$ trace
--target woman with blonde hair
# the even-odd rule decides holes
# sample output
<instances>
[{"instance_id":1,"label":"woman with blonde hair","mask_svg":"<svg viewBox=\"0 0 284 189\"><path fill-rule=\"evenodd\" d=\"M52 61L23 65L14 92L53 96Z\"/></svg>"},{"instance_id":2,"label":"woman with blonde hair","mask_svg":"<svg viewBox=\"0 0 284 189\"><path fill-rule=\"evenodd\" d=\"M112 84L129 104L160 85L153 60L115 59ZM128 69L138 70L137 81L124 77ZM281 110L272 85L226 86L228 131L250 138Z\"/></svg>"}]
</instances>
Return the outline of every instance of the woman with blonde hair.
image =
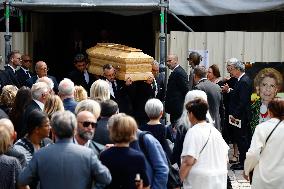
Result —
<instances>
[{"instance_id":1,"label":"woman with blonde hair","mask_svg":"<svg viewBox=\"0 0 284 189\"><path fill-rule=\"evenodd\" d=\"M136 139L137 125L136 121L132 117L127 115L123 113L113 115L109 120L108 123L110 134L110 139L114 142L114 146L102 152L100 156L100 159L105 166L110 170L112 177L112 182L105 188L112 189L117 189L118 187L126 189L131 189L138 188L149 189L149 183L148 178L146 174L146 161L144 155L140 152L129 147L130 142L134 141ZM142 179L143 183L139 183L137 187L135 181L137 178L138 182Z\"/></svg>"},{"instance_id":2,"label":"woman with blonde hair","mask_svg":"<svg viewBox=\"0 0 284 189\"><path fill-rule=\"evenodd\" d=\"M75 88L74 95L74 99L78 102L79 102L88 98L88 96L87 91L83 88L85 87L79 86L76 85Z\"/></svg>"},{"instance_id":3,"label":"woman with blonde hair","mask_svg":"<svg viewBox=\"0 0 284 189\"><path fill-rule=\"evenodd\" d=\"M2 92L0 96L0 108L8 115L10 115L10 112L14 103L18 89L16 86L12 85L7 85L2 88Z\"/></svg>"},{"instance_id":4,"label":"woman with blonde hair","mask_svg":"<svg viewBox=\"0 0 284 189\"><path fill-rule=\"evenodd\" d=\"M280 72L273 68L265 68L261 70L260 70L256 76L255 77L254 81L254 85L256 92L259 97L259 98L252 103L251 106L252 117L250 123L251 128L253 133L255 128L257 125L270 119L269 115L268 114L268 109L267 107L270 101L274 99L279 91L281 90L283 82L283 80L282 76Z\"/></svg>"},{"instance_id":5,"label":"woman with blonde hair","mask_svg":"<svg viewBox=\"0 0 284 189\"><path fill-rule=\"evenodd\" d=\"M8 151L10 147L12 142L11 140L11 136L7 128L3 127L0 127L0 175L0 187L2 188L9 189L13 189L17 188L16 185L16 181L18 176L21 171L22 168L18 160L14 157L8 156L4 154Z\"/></svg>"},{"instance_id":6,"label":"woman with blonde hair","mask_svg":"<svg viewBox=\"0 0 284 189\"><path fill-rule=\"evenodd\" d=\"M90 89L90 98L94 100L96 99L100 99L101 101L108 100L110 99L110 95L109 84L104 80L98 79L100 80L96 80L92 85Z\"/></svg>"},{"instance_id":7,"label":"woman with blonde hair","mask_svg":"<svg viewBox=\"0 0 284 189\"><path fill-rule=\"evenodd\" d=\"M44 112L48 115L49 119L51 119L52 114L58 111L64 111L64 108L63 103L61 99L58 95L50 95L44 105Z\"/></svg>"}]
</instances>

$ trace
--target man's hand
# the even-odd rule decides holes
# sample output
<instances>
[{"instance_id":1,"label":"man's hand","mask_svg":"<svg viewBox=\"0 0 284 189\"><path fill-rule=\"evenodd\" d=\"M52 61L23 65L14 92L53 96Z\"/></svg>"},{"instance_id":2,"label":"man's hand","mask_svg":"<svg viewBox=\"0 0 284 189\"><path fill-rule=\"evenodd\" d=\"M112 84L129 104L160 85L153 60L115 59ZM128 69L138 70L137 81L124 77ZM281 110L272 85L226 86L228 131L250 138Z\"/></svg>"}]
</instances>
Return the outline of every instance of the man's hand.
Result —
<instances>
[{"instance_id":1,"label":"man's hand","mask_svg":"<svg viewBox=\"0 0 284 189\"><path fill-rule=\"evenodd\" d=\"M152 84L154 80L154 77L153 76L149 76L145 82L148 84Z\"/></svg>"},{"instance_id":2,"label":"man's hand","mask_svg":"<svg viewBox=\"0 0 284 189\"><path fill-rule=\"evenodd\" d=\"M227 83L222 86L221 87L223 93L228 93L229 91L229 85Z\"/></svg>"},{"instance_id":3,"label":"man's hand","mask_svg":"<svg viewBox=\"0 0 284 189\"><path fill-rule=\"evenodd\" d=\"M128 77L125 83L126 86L130 86L133 82L131 78L132 77Z\"/></svg>"}]
</instances>

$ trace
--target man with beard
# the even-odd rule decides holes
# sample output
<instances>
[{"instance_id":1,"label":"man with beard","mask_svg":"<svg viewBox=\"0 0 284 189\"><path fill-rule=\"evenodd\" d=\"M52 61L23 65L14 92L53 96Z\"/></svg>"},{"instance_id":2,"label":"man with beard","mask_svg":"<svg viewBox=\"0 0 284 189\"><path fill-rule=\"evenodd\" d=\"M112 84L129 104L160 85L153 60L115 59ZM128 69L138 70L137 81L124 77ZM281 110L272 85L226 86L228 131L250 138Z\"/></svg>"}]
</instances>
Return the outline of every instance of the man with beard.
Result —
<instances>
[{"instance_id":1,"label":"man with beard","mask_svg":"<svg viewBox=\"0 0 284 189\"><path fill-rule=\"evenodd\" d=\"M87 111L82 111L77 114L77 131L74 137L74 143L88 147L92 149L97 156L104 148L104 146L100 144L93 141L92 139L94 135L96 126L97 126L97 118L91 112Z\"/></svg>"}]
</instances>

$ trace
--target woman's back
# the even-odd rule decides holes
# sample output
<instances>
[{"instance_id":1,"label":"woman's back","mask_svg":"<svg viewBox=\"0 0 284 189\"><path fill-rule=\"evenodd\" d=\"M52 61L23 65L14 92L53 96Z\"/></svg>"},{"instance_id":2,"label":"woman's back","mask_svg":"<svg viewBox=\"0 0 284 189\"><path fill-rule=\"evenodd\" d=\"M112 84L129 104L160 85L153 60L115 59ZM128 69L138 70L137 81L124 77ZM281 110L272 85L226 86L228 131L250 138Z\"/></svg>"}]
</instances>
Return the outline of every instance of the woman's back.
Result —
<instances>
[{"instance_id":1,"label":"woman's back","mask_svg":"<svg viewBox=\"0 0 284 189\"><path fill-rule=\"evenodd\" d=\"M22 169L20 164L16 158L4 155L3 153L1 156L0 154L0 188L11 189L17 188L16 187L16 182L18 175L21 170Z\"/></svg>"},{"instance_id":2,"label":"woman's back","mask_svg":"<svg viewBox=\"0 0 284 189\"><path fill-rule=\"evenodd\" d=\"M281 147L284 136L284 120L280 123L271 135L269 139L265 144L265 142L268 136L279 121L279 119L273 118L261 124L256 127L254 136L253 137L251 147L257 147L255 148L250 148L249 152L250 154L251 150L258 151L258 155L261 151L259 162L256 166L254 170L252 185L252 188L284 188L284 181L282 176L284 175L284 148Z\"/></svg>"},{"instance_id":3,"label":"woman's back","mask_svg":"<svg viewBox=\"0 0 284 189\"><path fill-rule=\"evenodd\" d=\"M171 149L170 148L167 140L166 139L166 127L162 124L148 125L150 124L145 124L140 127L140 129L143 131L147 131L151 132L154 137L158 140L163 148L164 152L165 152L169 159L171 159L172 153Z\"/></svg>"},{"instance_id":4,"label":"woman's back","mask_svg":"<svg viewBox=\"0 0 284 189\"><path fill-rule=\"evenodd\" d=\"M100 159L105 166L110 170L112 177L112 181L110 185L106 188L113 189L121 188L126 189L130 189L135 188L135 178L136 174L140 174L141 178L146 186L150 185L149 184L146 174L146 169L145 158L142 153L131 148L127 147L112 147L107 150L102 152L100 156Z\"/></svg>"}]
</instances>

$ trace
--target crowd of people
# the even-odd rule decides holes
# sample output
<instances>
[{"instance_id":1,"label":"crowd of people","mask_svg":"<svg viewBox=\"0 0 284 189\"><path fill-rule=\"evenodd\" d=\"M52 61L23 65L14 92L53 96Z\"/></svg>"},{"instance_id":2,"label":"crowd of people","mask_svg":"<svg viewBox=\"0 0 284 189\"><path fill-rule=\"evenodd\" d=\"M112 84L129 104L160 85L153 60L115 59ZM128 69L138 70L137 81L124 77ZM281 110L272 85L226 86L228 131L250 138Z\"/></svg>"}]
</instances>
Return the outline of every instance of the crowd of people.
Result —
<instances>
[{"instance_id":1,"label":"crowd of people","mask_svg":"<svg viewBox=\"0 0 284 189\"><path fill-rule=\"evenodd\" d=\"M230 187L227 172L228 161L232 164L231 169L244 171L244 178L251 181L253 188L284 188L282 179L284 160L284 151L278 148L282 139L284 100L276 97L282 86L283 80L280 72L272 68L265 68L258 73L253 81L245 72L245 65L235 58L227 59L226 64L230 78L222 78L218 66L214 64L207 69L199 64L203 59L198 53L192 52L187 59L191 70L188 74L179 64L178 57L173 54L168 55L166 63L171 72L166 83L164 72L159 72L159 63L155 60L152 65L153 76L144 81L133 81L130 77L126 81L116 80L116 69L109 63L102 67L103 76L96 76L88 72L88 59L82 54L77 54L74 59L74 70L58 83L55 77L48 75L48 64L43 61L36 62L32 73L33 64L29 55L21 55L18 51L13 51L9 56L9 62L0 73L0 186L8 189L21 188L55 188L138 189L174 189L178 188L223 189ZM170 125L166 125L163 118L166 112L170 116ZM228 157L229 144L233 144L233 158ZM251 96L254 89L259 97L251 101Z\"/></svg>"}]
</instances>

